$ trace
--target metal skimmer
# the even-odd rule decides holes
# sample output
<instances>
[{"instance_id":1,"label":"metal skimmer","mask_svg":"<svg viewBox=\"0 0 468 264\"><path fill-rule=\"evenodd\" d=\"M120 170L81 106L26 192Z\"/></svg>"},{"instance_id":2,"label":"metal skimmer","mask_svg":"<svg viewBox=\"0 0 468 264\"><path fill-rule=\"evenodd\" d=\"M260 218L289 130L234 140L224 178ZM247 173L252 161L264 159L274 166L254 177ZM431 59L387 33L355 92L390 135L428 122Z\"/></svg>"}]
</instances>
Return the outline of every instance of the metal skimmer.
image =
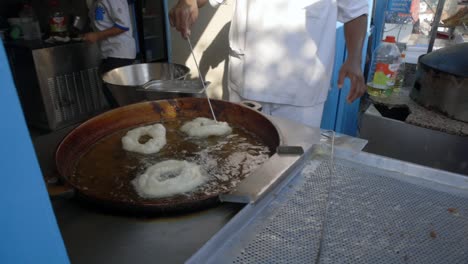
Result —
<instances>
[{"instance_id":1,"label":"metal skimmer","mask_svg":"<svg viewBox=\"0 0 468 264\"><path fill-rule=\"evenodd\" d=\"M186 93L193 94L198 93L202 93L205 91L206 85L209 85L209 82L206 82L204 87L199 80L152 80L141 86L143 87L136 90L138 91L146 91L163 92Z\"/></svg>"},{"instance_id":2,"label":"metal skimmer","mask_svg":"<svg viewBox=\"0 0 468 264\"><path fill-rule=\"evenodd\" d=\"M328 212L330 209L329 198L332 191L332 179L335 172L334 159L335 136L335 131L331 130L330 131L326 131L331 134L331 147L330 156L329 161L330 159L329 172L329 176L327 180L328 181L327 194L325 200L325 210L323 219L322 224L322 226L319 238L319 243L317 253L317 255L315 259L315 263L319 263L322 251L322 249L323 241L326 230L327 224L326 226L327 220ZM322 133L322 135L327 136L327 134Z\"/></svg>"}]
</instances>

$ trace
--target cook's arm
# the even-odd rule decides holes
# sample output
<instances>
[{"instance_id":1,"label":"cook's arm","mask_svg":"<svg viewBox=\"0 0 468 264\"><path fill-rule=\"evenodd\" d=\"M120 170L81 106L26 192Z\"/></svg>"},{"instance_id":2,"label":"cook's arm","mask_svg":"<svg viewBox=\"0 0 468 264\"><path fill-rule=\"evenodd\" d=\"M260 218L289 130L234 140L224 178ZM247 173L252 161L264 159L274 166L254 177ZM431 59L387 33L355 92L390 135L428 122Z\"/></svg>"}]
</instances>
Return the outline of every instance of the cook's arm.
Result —
<instances>
[{"instance_id":1,"label":"cook's arm","mask_svg":"<svg viewBox=\"0 0 468 264\"><path fill-rule=\"evenodd\" d=\"M361 68L363 43L366 36L367 22L367 15L362 15L354 19L345 23L344 27L345 37L348 53L347 59L342 66L339 73L338 86L341 88L347 76L351 82L351 88L346 100L350 103L363 95L366 91L366 86L363 74Z\"/></svg>"},{"instance_id":2,"label":"cook's arm","mask_svg":"<svg viewBox=\"0 0 468 264\"><path fill-rule=\"evenodd\" d=\"M96 32L88 33L83 36L84 40L91 42L96 42L104 40L121 34L131 29L131 23L130 16L128 8L128 4L126 0L104 0L99 3L105 7L101 10L106 10L108 12L101 14L109 17L114 24L113 26L104 30Z\"/></svg>"},{"instance_id":3,"label":"cook's arm","mask_svg":"<svg viewBox=\"0 0 468 264\"><path fill-rule=\"evenodd\" d=\"M183 37L186 38L190 35L190 29L195 22L198 18L199 12L199 8L204 6L208 1L212 5L218 4L224 1L220 0L179 0L175 6L170 10L169 15L170 22L171 26L176 28L176 30L180 32Z\"/></svg>"},{"instance_id":4,"label":"cook's arm","mask_svg":"<svg viewBox=\"0 0 468 264\"><path fill-rule=\"evenodd\" d=\"M83 40L93 43L96 42L101 41L110 37L116 36L125 32L127 30L124 30L118 27L111 27L111 28L101 31L95 32L91 32L87 33L83 36Z\"/></svg>"}]
</instances>

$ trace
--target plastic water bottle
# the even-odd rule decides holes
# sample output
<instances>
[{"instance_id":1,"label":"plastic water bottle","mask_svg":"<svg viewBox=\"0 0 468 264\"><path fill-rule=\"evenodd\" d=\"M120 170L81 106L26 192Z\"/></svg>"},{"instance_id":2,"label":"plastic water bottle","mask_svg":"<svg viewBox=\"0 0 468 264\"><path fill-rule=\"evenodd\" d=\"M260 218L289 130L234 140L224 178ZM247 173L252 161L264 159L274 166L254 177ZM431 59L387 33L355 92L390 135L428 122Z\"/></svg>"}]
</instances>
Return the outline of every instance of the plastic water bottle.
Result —
<instances>
[{"instance_id":1,"label":"plastic water bottle","mask_svg":"<svg viewBox=\"0 0 468 264\"><path fill-rule=\"evenodd\" d=\"M396 44L395 37L393 36L387 36L384 41L380 43L374 51L367 83L368 92L371 96L380 97L386 97L392 94L396 79L397 74L401 61L401 55L399 49Z\"/></svg>"},{"instance_id":2,"label":"plastic water bottle","mask_svg":"<svg viewBox=\"0 0 468 264\"><path fill-rule=\"evenodd\" d=\"M55 0L51 0L49 3L49 9L50 15L49 19L50 33L51 36L55 36L64 37L68 36L68 24L67 17L60 7L59 1Z\"/></svg>"}]
</instances>

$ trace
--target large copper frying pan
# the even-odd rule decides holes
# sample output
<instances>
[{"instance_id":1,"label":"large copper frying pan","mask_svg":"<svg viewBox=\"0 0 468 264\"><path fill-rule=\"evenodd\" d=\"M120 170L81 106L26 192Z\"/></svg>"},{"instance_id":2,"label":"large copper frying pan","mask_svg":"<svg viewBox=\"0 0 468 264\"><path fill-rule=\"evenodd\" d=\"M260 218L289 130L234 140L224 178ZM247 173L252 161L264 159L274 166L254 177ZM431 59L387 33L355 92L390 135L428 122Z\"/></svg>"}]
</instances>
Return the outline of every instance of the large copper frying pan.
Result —
<instances>
[{"instance_id":1,"label":"large copper frying pan","mask_svg":"<svg viewBox=\"0 0 468 264\"><path fill-rule=\"evenodd\" d=\"M68 134L59 146L56 152L56 162L57 168L64 181L73 187L77 195L98 204L120 210L135 212L163 212L196 209L217 202L218 194L200 195L182 198L167 198L151 200L137 201L120 200L111 197L104 193L97 191L92 192L79 186L71 180L76 165L80 157L90 149L92 145L108 135L121 130L141 125L181 118L210 117L210 111L206 99L202 98L181 98L175 99L146 102L121 107L102 114L87 121ZM212 100L212 104L217 117L221 121L226 121L244 128L262 139L270 149L273 154L280 142L280 137L276 128L267 118L260 113L247 107L241 105L219 100Z\"/></svg>"}]
</instances>

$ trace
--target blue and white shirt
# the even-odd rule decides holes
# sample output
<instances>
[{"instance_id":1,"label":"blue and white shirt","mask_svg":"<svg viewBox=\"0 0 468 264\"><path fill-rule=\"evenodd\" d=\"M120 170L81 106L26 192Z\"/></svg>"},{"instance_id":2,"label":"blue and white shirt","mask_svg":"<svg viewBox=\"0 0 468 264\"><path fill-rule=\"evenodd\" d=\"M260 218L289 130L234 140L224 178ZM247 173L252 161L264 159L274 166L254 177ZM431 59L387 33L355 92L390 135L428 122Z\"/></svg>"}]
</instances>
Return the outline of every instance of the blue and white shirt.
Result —
<instances>
[{"instance_id":1,"label":"blue and white shirt","mask_svg":"<svg viewBox=\"0 0 468 264\"><path fill-rule=\"evenodd\" d=\"M117 58L134 59L136 55L135 41L133 36L131 20L127 0L96 0L90 8L89 15L93 29L96 31L102 31L110 28L115 27L125 30L124 33L106 39L100 42L100 47L103 58L113 57Z\"/></svg>"}]
</instances>

